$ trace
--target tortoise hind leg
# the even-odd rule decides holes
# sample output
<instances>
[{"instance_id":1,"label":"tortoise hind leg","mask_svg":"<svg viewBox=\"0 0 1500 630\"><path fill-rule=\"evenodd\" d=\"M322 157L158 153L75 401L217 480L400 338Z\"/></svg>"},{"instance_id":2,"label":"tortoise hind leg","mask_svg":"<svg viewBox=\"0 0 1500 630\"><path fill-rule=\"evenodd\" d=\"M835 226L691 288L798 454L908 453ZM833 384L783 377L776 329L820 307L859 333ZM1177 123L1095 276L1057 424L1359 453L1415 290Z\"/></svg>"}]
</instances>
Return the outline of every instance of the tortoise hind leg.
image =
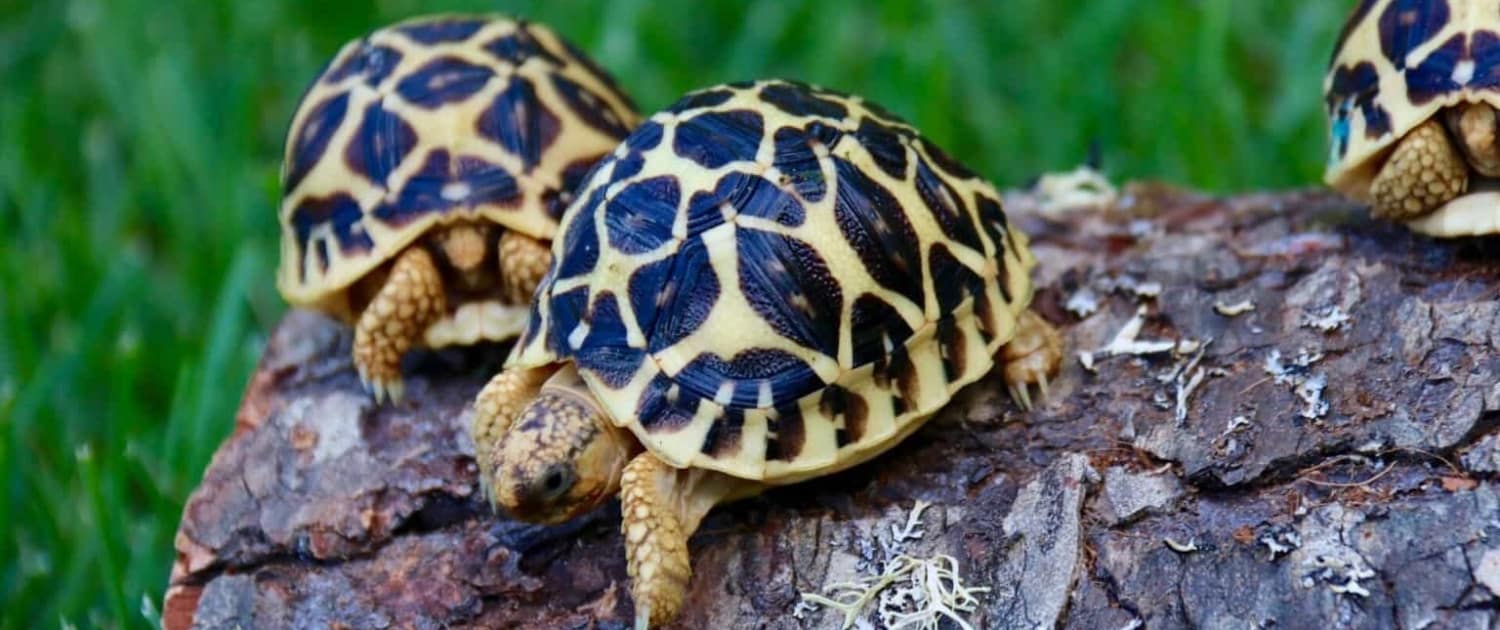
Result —
<instances>
[{"instance_id":1,"label":"tortoise hind leg","mask_svg":"<svg viewBox=\"0 0 1500 630\"><path fill-rule=\"evenodd\" d=\"M1441 122L1435 118L1425 122L1403 137L1371 183L1372 214L1379 218L1400 221L1409 220L1432 212L1463 193L1468 187L1468 166L1463 156L1449 138Z\"/></svg>"},{"instance_id":2,"label":"tortoise hind leg","mask_svg":"<svg viewBox=\"0 0 1500 630\"><path fill-rule=\"evenodd\" d=\"M547 245L538 240L508 229L501 237L499 243L499 260L503 298L507 304L520 305L529 303L542 277L550 264L551 252Z\"/></svg>"},{"instance_id":3,"label":"tortoise hind leg","mask_svg":"<svg viewBox=\"0 0 1500 630\"><path fill-rule=\"evenodd\" d=\"M399 368L400 359L422 336L429 325L441 317L446 307L445 290L441 276L431 255L426 249L418 246L408 248L396 261L387 280L360 316L355 328L353 357L362 382L379 403L384 397L398 403L404 396L404 387Z\"/></svg>"},{"instance_id":4,"label":"tortoise hind leg","mask_svg":"<svg viewBox=\"0 0 1500 630\"><path fill-rule=\"evenodd\" d=\"M626 467L621 480L622 523L632 595L636 610L635 626L638 630L671 622L682 609L692 574L687 546L688 540L703 518L714 505L753 494L760 489L756 484L704 469L675 469L648 452L636 456Z\"/></svg>"},{"instance_id":5,"label":"tortoise hind leg","mask_svg":"<svg viewBox=\"0 0 1500 630\"><path fill-rule=\"evenodd\" d=\"M1028 387L1037 384L1044 399L1047 394L1049 376L1056 374L1061 363L1063 343L1057 330L1030 310L1020 313L1015 336L1001 349L1004 377L1012 397L1024 410L1033 407Z\"/></svg>"}]
</instances>

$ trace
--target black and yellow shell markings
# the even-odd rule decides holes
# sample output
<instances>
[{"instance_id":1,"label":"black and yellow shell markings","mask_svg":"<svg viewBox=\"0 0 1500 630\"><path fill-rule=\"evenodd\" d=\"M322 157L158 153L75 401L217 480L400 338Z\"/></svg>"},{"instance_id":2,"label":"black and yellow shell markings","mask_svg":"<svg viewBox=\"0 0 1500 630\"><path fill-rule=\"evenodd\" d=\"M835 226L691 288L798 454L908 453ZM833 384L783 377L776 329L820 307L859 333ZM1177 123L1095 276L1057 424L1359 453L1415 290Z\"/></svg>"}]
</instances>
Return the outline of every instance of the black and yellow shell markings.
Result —
<instances>
[{"instance_id":1,"label":"black and yellow shell markings","mask_svg":"<svg viewBox=\"0 0 1500 630\"><path fill-rule=\"evenodd\" d=\"M638 119L633 105L606 73L545 27L498 17L440 16L398 24L348 44L307 89L289 132L282 185L283 265L278 283L292 302L307 303L339 290L435 226L462 217L487 219L535 238L549 238L589 168L625 137Z\"/></svg>"},{"instance_id":2,"label":"black and yellow shell markings","mask_svg":"<svg viewBox=\"0 0 1500 630\"><path fill-rule=\"evenodd\" d=\"M1360 163L1376 154L1444 106L1459 100L1474 100L1488 94L1500 100L1500 74L1500 3L1495 0L1361 0L1353 9L1338 38L1325 82L1325 104L1330 122L1330 180L1337 182L1360 172Z\"/></svg>"},{"instance_id":3,"label":"black and yellow shell markings","mask_svg":"<svg viewBox=\"0 0 1500 630\"><path fill-rule=\"evenodd\" d=\"M599 165L567 214L517 362L574 360L610 414L668 462L723 470L743 477L781 480L850 463L907 433L915 415L930 413L957 389L990 369L994 350L1011 337L1017 312L1030 301L1030 259L1023 236L1009 230L995 189L943 154L902 121L861 99L788 81L725 85L690 94L644 123Z\"/></svg>"}]
</instances>

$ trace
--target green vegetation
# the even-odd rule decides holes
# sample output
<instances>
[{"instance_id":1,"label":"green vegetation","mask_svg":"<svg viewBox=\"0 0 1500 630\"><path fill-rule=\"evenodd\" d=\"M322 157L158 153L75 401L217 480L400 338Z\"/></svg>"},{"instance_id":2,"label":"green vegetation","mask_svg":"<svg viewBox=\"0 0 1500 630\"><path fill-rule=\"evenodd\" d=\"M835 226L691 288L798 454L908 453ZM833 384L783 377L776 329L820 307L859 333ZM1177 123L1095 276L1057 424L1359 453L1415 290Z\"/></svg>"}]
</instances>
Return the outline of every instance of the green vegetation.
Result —
<instances>
[{"instance_id":1,"label":"green vegetation","mask_svg":"<svg viewBox=\"0 0 1500 630\"><path fill-rule=\"evenodd\" d=\"M0 3L0 134L0 445L0 591L1 627L144 627L160 602L182 506L217 444L231 429L235 407L265 336L284 308L273 288L280 148L299 91L344 40L421 11L494 8L495 1L251 2L61 0ZM1319 90L1328 51L1349 2L1024 0L914 4L879 0L784 0L664 8L639 0L499 2L500 7L552 25L612 69L647 111L670 103L682 90L722 81L779 74L865 94L910 119L951 152L1004 185L1081 162L1097 140L1107 169L1117 178L1161 177L1220 191L1316 183L1325 149Z\"/></svg>"}]
</instances>

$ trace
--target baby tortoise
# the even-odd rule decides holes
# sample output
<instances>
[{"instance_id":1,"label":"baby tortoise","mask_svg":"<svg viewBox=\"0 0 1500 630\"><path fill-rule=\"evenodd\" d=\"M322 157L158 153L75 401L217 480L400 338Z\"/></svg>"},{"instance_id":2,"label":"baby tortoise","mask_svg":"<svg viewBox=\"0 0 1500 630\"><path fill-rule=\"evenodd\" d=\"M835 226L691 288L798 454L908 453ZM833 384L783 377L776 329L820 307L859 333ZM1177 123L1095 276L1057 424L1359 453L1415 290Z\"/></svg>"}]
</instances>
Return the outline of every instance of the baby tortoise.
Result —
<instances>
[{"instance_id":1,"label":"baby tortoise","mask_svg":"<svg viewBox=\"0 0 1500 630\"><path fill-rule=\"evenodd\" d=\"M438 15L402 22L347 44L306 90L289 129L282 175L280 292L289 303L321 310L355 325L354 360L362 380L378 400L403 398L400 359L413 346L440 346L516 337L523 329L529 300L551 257L547 244L588 169L620 142L640 118L613 80L575 48L543 26L494 16Z\"/></svg>"}]
</instances>

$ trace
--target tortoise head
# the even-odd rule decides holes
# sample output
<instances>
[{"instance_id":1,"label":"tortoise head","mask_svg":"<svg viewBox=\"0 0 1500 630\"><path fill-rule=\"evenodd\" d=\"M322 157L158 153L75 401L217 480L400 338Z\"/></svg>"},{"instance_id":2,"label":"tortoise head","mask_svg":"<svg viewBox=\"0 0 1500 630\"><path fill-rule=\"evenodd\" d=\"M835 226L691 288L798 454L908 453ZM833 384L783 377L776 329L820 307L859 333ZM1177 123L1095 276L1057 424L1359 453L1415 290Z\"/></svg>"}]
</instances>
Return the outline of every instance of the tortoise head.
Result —
<instances>
[{"instance_id":1,"label":"tortoise head","mask_svg":"<svg viewBox=\"0 0 1500 630\"><path fill-rule=\"evenodd\" d=\"M590 510L619 492L621 475L630 458L638 448L632 435L614 426L571 364L561 369L542 386L540 393L524 407L495 450L491 489L493 500L516 519L535 523L555 523L567 520Z\"/></svg>"}]
</instances>

